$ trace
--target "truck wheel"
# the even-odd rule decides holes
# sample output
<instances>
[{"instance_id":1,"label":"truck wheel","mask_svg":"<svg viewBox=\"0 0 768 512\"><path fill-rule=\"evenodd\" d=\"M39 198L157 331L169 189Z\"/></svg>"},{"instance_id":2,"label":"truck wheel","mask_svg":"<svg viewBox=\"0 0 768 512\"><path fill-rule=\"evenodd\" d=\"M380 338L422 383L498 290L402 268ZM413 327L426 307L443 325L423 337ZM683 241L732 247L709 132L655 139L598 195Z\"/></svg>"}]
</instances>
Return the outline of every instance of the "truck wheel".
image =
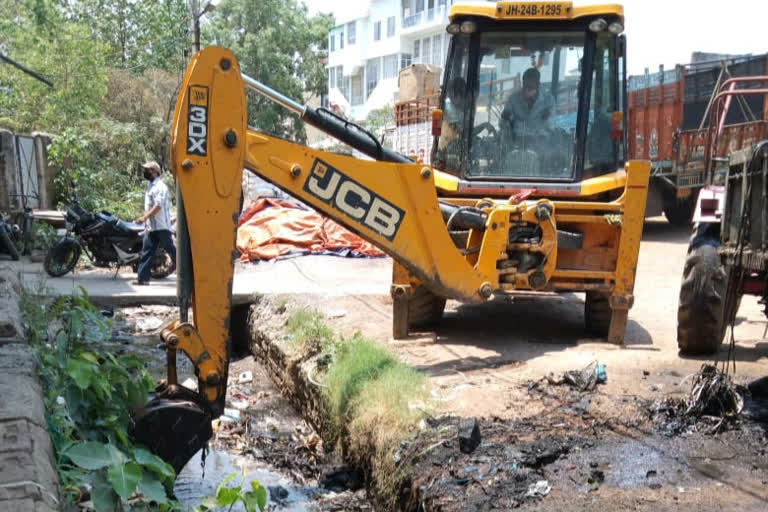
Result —
<instances>
[{"instance_id":1,"label":"truck wheel","mask_svg":"<svg viewBox=\"0 0 768 512\"><path fill-rule=\"evenodd\" d=\"M664 201L663 210L665 216L670 224L677 227L690 226L692 219L694 210L696 205L695 194L685 198L680 198L672 197Z\"/></svg>"},{"instance_id":2,"label":"truck wheel","mask_svg":"<svg viewBox=\"0 0 768 512\"><path fill-rule=\"evenodd\" d=\"M610 306L608 293L593 291L587 291L586 294L584 314L586 331L590 334L605 339L608 335L612 313Z\"/></svg>"},{"instance_id":3,"label":"truck wheel","mask_svg":"<svg viewBox=\"0 0 768 512\"><path fill-rule=\"evenodd\" d=\"M712 354L717 352L723 339L727 322L724 317L725 297L728 281L720 262L716 247L709 245L700 245L689 252L685 263L679 301L677 339L680 352L686 355Z\"/></svg>"}]
</instances>

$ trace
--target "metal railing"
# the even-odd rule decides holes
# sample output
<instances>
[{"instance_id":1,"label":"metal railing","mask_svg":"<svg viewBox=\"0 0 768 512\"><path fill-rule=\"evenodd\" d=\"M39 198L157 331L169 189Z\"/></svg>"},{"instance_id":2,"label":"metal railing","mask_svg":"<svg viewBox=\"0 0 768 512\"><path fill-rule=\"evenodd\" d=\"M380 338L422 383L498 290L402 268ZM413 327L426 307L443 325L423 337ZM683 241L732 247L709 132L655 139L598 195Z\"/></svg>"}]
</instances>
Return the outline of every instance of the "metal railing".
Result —
<instances>
[{"instance_id":1,"label":"metal railing","mask_svg":"<svg viewBox=\"0 0 768 512\"><path fill-rule=\"evenodd\" d=\"M407 16L404 16L402 22L402 26L404 29L416 26L421 23L423 11L415 14Z\"/></svg>"}]
</instances>

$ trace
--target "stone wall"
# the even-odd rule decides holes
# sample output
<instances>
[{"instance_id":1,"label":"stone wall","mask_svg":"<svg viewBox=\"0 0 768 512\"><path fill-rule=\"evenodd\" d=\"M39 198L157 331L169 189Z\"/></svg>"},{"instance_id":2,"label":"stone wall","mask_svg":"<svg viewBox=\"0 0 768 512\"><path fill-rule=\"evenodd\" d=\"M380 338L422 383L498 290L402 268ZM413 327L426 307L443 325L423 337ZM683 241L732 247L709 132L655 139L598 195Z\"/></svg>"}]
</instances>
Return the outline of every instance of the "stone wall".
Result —
<instances>
[{"instance_id":1,"label":"stone wall","mask_svg":"<svg viewBox=\"0 0 768 512\"><path fill-rule=\"evenodd\" d=\"M34 353L24 342L18 303L21 288L16 274L8 266L0 266L0 510L47 512L60 510L60 490L53 457L53 449L47 428L42 391L37 375Z\"/></svg>"}]
</instances>

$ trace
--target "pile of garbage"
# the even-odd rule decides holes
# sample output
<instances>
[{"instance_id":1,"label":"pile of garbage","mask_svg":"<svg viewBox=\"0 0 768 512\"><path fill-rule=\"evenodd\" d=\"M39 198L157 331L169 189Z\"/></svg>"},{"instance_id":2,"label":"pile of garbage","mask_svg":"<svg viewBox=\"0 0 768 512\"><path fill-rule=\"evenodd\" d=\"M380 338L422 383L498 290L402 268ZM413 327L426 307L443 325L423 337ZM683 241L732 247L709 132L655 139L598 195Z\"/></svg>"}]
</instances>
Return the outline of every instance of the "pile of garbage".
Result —
<instances>
[{"instance_id":1,"label":"pile of garbage","mask_svg":"<svg viewBox=\"0 0 768 512\"><path fill-rule=\"evenodd\" d=\"M748 389L734 383L729 375L712 365L704 364L700 371L685 379L692 379L691 388L687 396L681 399L666 397L654 403L651 408L651 414L660 425L661 431L668 435L675 435L689 431L704 431L708 433L716 433L738 421L744 407L745 398L749 393Z\"/></svg>"}]
</instances>

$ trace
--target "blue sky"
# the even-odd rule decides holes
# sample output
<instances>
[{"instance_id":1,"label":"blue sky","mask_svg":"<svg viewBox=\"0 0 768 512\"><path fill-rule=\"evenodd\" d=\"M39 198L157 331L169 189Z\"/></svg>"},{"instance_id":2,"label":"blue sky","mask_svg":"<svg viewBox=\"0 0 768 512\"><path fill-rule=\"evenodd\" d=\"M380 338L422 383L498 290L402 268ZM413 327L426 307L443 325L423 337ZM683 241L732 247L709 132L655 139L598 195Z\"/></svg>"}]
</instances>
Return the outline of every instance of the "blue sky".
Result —
<instances>
[{"instance_id":1,"label":"blue sky","mask_svg":"<svg viewBox=\"0 0 768 512\"><path fill-rule=\"evenodd\" d=\"M668 69L679 63L688 63L693 50L720 53L768 53L768 0L730 0L723 2L688 0L624 0L623 4L625 9L626 31L628 42L628 70L630 74L641 74L647 66L651 72L657 71L660 63ZM319 11L337 13L349 8L349 0L304 0L312 14ZM576 5L596 3L576 1ZM615 3L609 0L604 3Z\"/></svg>"}]
</instances>

